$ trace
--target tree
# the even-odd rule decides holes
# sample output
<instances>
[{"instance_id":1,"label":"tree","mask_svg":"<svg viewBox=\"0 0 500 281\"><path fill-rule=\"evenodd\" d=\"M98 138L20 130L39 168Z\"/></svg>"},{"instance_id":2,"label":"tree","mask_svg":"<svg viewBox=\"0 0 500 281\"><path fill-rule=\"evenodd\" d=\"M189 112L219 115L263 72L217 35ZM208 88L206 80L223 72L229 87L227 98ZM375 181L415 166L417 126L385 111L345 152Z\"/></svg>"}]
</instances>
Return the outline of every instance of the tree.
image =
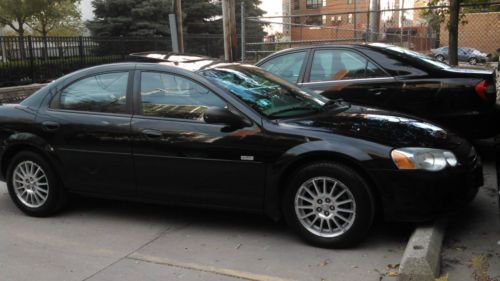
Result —
<instances>
[{"instance_id":1,"label":"tree","mask_svg":"<svg viewBox=\"0 0 500 281\"><path fill-rule=\"evenodd\" d=\"M0 0L0 23L9 26L13 30L20 36L24 36L26 24L29 18L33 16L39 7L38 5L38 1L22 0Z\"/></svg>"},{"instance_id":2,"label":"tree","mask_svg":"<svg viewBox=\"0 0 500 281\"><path fill-rule=\"evenodd\" d=\"M164 36L169 34L168 16L172 7L172 0L93 0L92 5L94 9L94 19L85 24L94 36Z\"/></svg>"},{"instance_id":3,"label":"tree","mask_svg":"<svg viewBox=\"0 0 500 281\"><path fill-rule=\"evenodd\" d=\"M161 36L170 35L168 19L168 14L173 13L173 0L92 0L95 18L85 24L94 36ZM220 1L206 0L182 0L183 9L184 31L190 34L222 34L222 9ZM262 16L265 12L259 8L261 0L245 0L246 16ZM254 30L255 34L262 36L264 35L263 26L254 22L248 26L248 30ZM240 20L240 4L241 0L236 0L236 8L237 30L239 30Z\"/></svg>"},{"instance_id":4,"label":"tree","mask_svg":"<svg viewBox=\"0 0 500 281\"><path fill-rule=\"evenodd\" d=\"M72 29L77 30L80 25L80 21L81 15L78 6L81 0L36 0L40 8L26 21L27 25L33 30L39 33L43 36L47 36L50 31L57 29Z\"/></svg>"},{"instance_id":5,"label":"tree","mask_svg":"<svg viewBox=\"0 0 500 281\"><path fill-rule=\"evenodd\" d=\"M449 32L449 47L448 51L450 65L458 65L458 30L460 24L465 25L467 21L466 17L467 13L482 12L486 10L493 11L499 11L500 7L496 6L483 5L484 3L493 2L489 0L432 0L427 3L428 8L430 9L421 11L422 16L427 19L431 27L435 30L439 32L441 24L445 22L446 19L449 15L449 19L445 26ZM479 4L476 6L471 6L461 9L460 4ZM449 8L435 8L438 6L444 6L449 4Z\"/></svg>"}]
</instances>

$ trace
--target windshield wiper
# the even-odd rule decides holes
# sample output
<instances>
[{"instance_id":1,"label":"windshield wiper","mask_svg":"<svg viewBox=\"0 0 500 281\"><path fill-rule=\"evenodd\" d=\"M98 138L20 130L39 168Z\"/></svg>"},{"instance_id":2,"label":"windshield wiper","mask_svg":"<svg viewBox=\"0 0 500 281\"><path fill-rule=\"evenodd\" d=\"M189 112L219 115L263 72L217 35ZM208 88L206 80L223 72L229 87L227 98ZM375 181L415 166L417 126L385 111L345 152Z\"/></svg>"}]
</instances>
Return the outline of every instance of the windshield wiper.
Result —
<instances>
[{"instance_id":1,"label":"windshield wiper","mask_svg":"<svg viewBox=\"0 0 500 281\"><path fill-rule=\"evenodd\" d=\"M314 107L310 106L295 106L297 107L293 107L277 111L267 116L270 117L274 117L279 114L285 113L290 111L301 110L310 110L317 111L319 108Z\"/></svg>"},{"instance_id":2,"label":"windshield wiper","mask_svg":"<svg viewBox=\"0 0 500 281\"><path fill-rule=\"evenodd\" d=\"M322 106L322 109L325 110L326 110L339 107L347 107L350 105L347 103L342 99L331 99Z\"/></svg>"}]
</instances>

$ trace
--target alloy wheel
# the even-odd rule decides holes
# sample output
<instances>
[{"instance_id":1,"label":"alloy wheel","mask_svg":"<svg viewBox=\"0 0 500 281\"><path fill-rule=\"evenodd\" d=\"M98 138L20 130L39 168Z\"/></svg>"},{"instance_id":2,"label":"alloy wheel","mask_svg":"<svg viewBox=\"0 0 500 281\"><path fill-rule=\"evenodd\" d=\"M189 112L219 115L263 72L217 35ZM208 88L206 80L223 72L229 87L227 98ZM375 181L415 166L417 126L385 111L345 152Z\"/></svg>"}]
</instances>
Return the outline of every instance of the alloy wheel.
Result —
<instances>
[{"instance_id":1,"label":"alloy wheel","mask_svg":"<svg viewBox=\"0 0 500 281\"><path fill-rule=\"evenodd\" d=\"M328 238L337 237L345 233L354 223L356 216L356 203L353 195L346 185L336 179L329 177L315 177L304 182L299 188L295 196L294 206L297 217L304 228L311 233L318 236Z\"/></svg>"},{"instance_id":2,"label":"alloy wheel","mask_svg":"<svg viewBox=\"0 0 500 281\"><path fill-rule=\"evenodd\" d=\"M26 206L32 208L38 208L46 203L49 193L49 183L46 174L41 166L33 161L28 160L18 163L13 172L12 182L17 198Z\"/></svg>"}]
</instances>

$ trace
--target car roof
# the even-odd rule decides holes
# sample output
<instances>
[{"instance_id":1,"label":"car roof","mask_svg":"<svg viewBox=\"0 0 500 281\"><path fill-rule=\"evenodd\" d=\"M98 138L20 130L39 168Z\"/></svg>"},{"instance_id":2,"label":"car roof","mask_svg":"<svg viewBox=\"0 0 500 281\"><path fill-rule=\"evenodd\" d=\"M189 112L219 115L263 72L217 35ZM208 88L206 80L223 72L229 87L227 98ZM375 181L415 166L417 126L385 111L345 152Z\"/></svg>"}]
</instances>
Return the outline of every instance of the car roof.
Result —
<instances>
[{"instance_id":1,"label":"car roof","mask_svg":"<svg viewBox=\"0 0 500 281\"><path fill-rule=\"evenodd\" d=\"M218 59L200 55L183 53L182 54L170 52L155 51L146 52L136 53L129 54L130 57L151 62L155 62L162 65L170 66L184 69L190 71L194 72L203 69L224 66L238 63L228 63L224 61Z\"/></svg>"}]
</instances>

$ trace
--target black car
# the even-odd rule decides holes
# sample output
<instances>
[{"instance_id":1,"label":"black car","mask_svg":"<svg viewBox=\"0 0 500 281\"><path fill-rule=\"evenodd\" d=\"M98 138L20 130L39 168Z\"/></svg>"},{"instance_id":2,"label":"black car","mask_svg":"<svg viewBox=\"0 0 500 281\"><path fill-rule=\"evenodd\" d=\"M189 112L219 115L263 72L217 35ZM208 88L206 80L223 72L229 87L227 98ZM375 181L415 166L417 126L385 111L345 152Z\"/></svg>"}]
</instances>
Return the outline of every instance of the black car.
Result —
<instances>
[{"instance_id":1,"label":"black car","mask_svg":"<svg viewBox=\"0 0 500 281\"><path fill-rule=\"evenodd\" d=\"M361 105L373 106L419 116L456 131L468 138L477 138L490 137L500 133L500 105L497 104L496 77L493 70L456 68L416 52L394 46L382 44L362 44L345 46L333 45L314 46L289 49L275 53L260 61L256 65L293 83L312 89L330 99L341 99Z\"/></svg>"},{"instance_id":2,"label":"black car","mask_svg":"<svg viewBox=\"0 0 500 281\"><path fill-rule=\"evenodd\" d=\"M359 242L367 233L377 212L384 214L387 219L412 221L429 219L442 212L462 205L473 199L482 181L481 163L473 147L465 140L433 124L400 114L331 100L299 88L255 66L206 62L193 57L160 56L166 63L125 63L100 66L79 71L61 78L43 88L19 104L0 105L0 169L14 203L25 213L32 216L48 216L60 210L67 202L69 193L128 200L234 209L267 214L277 220L283 215L288 222L307 242L326 247L347 247Z\"/></svg>"}]
</instances>

